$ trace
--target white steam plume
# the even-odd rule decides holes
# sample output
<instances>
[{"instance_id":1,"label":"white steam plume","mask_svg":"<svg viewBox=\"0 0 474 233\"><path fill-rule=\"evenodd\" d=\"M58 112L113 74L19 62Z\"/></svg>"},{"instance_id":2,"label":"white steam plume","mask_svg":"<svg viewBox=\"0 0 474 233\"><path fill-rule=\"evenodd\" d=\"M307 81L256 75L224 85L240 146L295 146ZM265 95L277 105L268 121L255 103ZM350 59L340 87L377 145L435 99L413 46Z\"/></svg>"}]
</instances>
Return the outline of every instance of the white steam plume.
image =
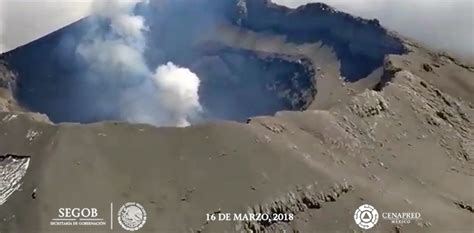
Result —
<instances>
[{"instance_id":1,"label":"white steam plume","mask_svg":"<svg viewBox=\"0 0 474 233\"><path fill-rule=\"evenodd\" d=\"M179 67L170 62L165 65L159 66L154 73L153 80L158 89L159 97L163 108L168 115L169 113L169 119L179 126L185 126L189 124L186 117L191 113L197 110L201 110L198 93L198 89L200 81L198 77L188 69Z\"/></svg>"},{"instance_id":2,"label":"white steam plume","mask_svg":"<svg viewBox=\"0 0 474 233\"><path fill-rule=\"evenodd\" d=\"M190 120L199 114L202 108L199 102L198 90L200 81L198 77L188 69L177 66L170 62L157 68L155 72L150 71L146 64L144 56L144 50L146 46L146 40L144 34L147 28L143 17L131 14L137 1L118 1L108 0L106 1L98 1L94 7L96 16L110 21L112 32L104 36L99 36L95 33L77 47L77 53L86 60L92 73L92 78L96 78L97 83L105 83L109 86L119 88L119 97L118 101L119 111L122 119L136 123L147 123L159 126L177 126L182 127L190 125Z\"/></svg>"}]
</instances>

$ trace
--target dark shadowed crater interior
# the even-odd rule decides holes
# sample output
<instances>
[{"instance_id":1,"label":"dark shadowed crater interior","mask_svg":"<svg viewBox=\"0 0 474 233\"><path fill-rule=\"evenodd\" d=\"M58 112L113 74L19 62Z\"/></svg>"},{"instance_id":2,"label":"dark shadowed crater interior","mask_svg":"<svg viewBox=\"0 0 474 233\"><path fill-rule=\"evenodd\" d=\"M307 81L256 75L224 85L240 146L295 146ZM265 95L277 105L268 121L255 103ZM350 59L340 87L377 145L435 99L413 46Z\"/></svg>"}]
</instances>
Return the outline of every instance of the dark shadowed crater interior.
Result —
<instances>
[{"instance_id":1,"label":"dark shadowed crater interior","mask_svg":"<svg viewBox=\"0 0 474 233\"><path fill-rule=\"evenodd\" d=\"M207 56L202 57L190 67L201 79L200 97L206 109L206 113L209 118L243 120L251 116L268 115L280 110L295 110L304 109L312 100L316 92L313 80L314 72L310 63L302 58L298 59L286 57L274 54L261 54L249 51L226 48L208 52Z\"/></svg>"},{"instance_id":2,"label":"dark shadowed crater interior","mask_svg":"<svg viewBox=\"0 0 474 233\"><path fill-rule=\"evenodd\" d=\"M204 109L203 120L222 119L244 121L251 116L270 115L281 110L297 110L304 109L313 99L316 93L314 78L315 73L310 62L301 57L292 57L276 54L267 54L213 45L192 62L186 65L190 70L197 74L201 81L199 91L200 101ZM15 55L7 57L12 66L17 68L19 78L17 82L16 94L19 101L33 111L45 113L55 122L94 122L108 120L117 120L118 111L114 104L114 98L119 95L119 87L113 87L83 79L83 66L72 50L56 47L66 43L73 43L70 34L63 37L52 36L17 50ZM34 69L29 68L33 63Z\"/></svg>"},{"instance_id":3,"label":"dark shadowed crater interior","mask_svg":"<svg viewBox=\"0 0 474 233\"><path fill-rule=\"evenodd\" d=\"M297 44L320 42L333 48L341 64L341 74L348 81L356 81L367 76L374 70L381 66L385 55L405 52L401 42L391 37L377 22L357 19L345 14L326 9L326 5L314 4L294 10L274 5L264 0L244 1L224 0L220 1L204 0L194 1L151 1L151 7L137 6L136 13L145 17L149 29L147 33L147 46L145 57L150 69L170 61L180 66L186 67L198 75L201 81L199 92L201 102L205 111L202 120L222 119L243 121L251 116L270 115L281 110L303 110L312 102L317 92L314 67L319 64L313 64L305 57L260 52L231 47L212 40L216 27L220 25L234 25L246 30L285 36L289 42ZM90 26L90 22L85 19L2 56L18 75L16 95L20 103L33 111L45 113L55 122L94 122L106 120L120 120L117 111L118 107L113 98L120 94L120 87L82 79L88 67L77 56L76 49ZM203 35L211 40L202 41ZM102 26L107 31L107 23Z\"/></svg>"}]
</instances>

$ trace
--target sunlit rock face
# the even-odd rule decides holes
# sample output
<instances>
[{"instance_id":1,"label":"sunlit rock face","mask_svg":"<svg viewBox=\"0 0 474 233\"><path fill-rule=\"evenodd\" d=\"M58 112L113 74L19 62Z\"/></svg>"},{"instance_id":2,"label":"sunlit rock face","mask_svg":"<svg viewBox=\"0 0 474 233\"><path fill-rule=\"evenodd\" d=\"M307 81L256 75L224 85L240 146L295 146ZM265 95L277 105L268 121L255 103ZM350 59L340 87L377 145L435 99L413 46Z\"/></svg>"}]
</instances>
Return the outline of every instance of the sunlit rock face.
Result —
<instances>
[{"instance_id":1,"label":"sunlit rock face","mask_svg":"<svg viewBox=\"0 0 474 233\"><path fill-rule=\"evenodd\" d=\"M385 55L405 52L400 40L393 37L375 21L362 20L337 11L323 4L312 4L293 10L262 0L250 1L238 0L158 1L138 4L134 10L134 14L142 16L146 22L144 58L149 69L171 62L181 67L187 68L200 78L199 95L202 112L191 120L195 123L218 119L243 121L251 116L270 115L282 110L304 110L314 99L317 92L316 78L319 66L303 55L281 52L265 52L254 49L243 48L237 44L247 38L238 36L230 37L222 29L233 32L245 31L263 35L285 37L286 45L293 46L304 44L319 43L332 49L337 59L331 58L340 64L340 74L347 81L352 82L362 79L382 65ZM119 83L98 81L90 78L89 65L77 53L78 45L85 40L91 27L103 34L111 30L107 21L99 21L87 18L2 56L18 74L16 95L21 104L31 110L47 114L53 122L94 122L108 120L126 120L120 114L121 102L117 100L128 85L139 85L141 78L134 78L131 82Z\"/></svg>"},{"instance_id":2,"label":"sunlit rock face","mask_svg":"<svg viewBox=\"0 0 474 233\"><path fill-rule=\"evenodd\" d=\"M21 180L25 175L28 168L30 162L30 158L25 156L19 156L9 155L3 156L3 154L0 158L0 206L2 206L14 192L18 190L21 186Z\"/></svg>"}]
</instances>

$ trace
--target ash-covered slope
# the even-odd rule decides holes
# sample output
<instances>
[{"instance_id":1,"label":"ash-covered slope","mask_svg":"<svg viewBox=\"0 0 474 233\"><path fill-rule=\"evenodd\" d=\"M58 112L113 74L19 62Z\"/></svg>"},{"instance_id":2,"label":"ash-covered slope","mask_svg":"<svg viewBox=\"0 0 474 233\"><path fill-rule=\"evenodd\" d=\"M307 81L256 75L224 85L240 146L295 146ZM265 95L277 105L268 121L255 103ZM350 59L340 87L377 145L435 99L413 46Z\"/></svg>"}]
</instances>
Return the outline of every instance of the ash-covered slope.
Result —
<instances>
[{"instance_id":1,"label":"ash-covered slope","mask_svg":"<svg viewBox=\"0 0 474 233\"><path fill-rule=\"evenodd\" d=\"M251 120L249 124L231 123L206 124L187 128L157 128L144 125L131 125L120 123L104 123L88 125L70 124L53 125L30 119L29 114L1 113L0 154L28 155L31 161L20 190L14 193L0 210L0 216L5 220L1 227L9 232L72 232L77 229L49 225L49 221L57 214L57 209L66 206L95 206L106 217L110 201L118 205L133 200L143 204L149 214L144 230L152 232L221 232L225 231L270 232L290 231L311 232L320 231L327 232L359 230L353 219L353 210L363 203L370 203L380 211L412 211L421 213L423 219L399 226L380 219L374 231L385 232L469 232L472 226L473 125L474 108L467 103L444 93L437 87L405 70L396 73L392 80L380 92L369 90L355 96L346 104L336 106L328 111L281 112L274 117L260 117ZM297 217L291 222L205 222L206 213L221 212L293 213ZM106 227L88 227L88 232L107 232Z\"/></svg>"},{"instance_id":2,"label":"ash-covered slope","mask_svg":"<svg viewBox=\"0 0 474 233\"><path fill-rule=\"evenodd\" d=\"M1 229L7 232L73 232L80 229L89 232L107 232L111 224L108 218L111 201L117 206L130 201L140 202L148 212L148 220L142 230L152 232L330 232L352 232L361 230L353 221L354 209L365 203L375 206L379 212L421 212L421 219L408 224L397 225L381 218L371 232L470 232L472 228L474 138L474 69L447 55L431 52L403 38L388 36L402 43L408 54L383 56L367 77L355 82L344 82L341 78L342 60L332 46L320 41L298 43L281 34L244 27L245 20L214 26L215 33L203 33L197 51L205 50L205 54L215 53L209 56L166 52L176 57L175 63L199 67L205 72L228 59L251 61L238 69L241 73L249 66L277 58L292 62L302 57L311 65L317 93L305 111L282 111L271 117L254 117L245 124L230 122L201 124L186 128L160 128L122 123L54 124L31 113L0 112L0 153L7 162L15 155L31 159L21 187L0 207ZM58 207L97 207L107 222L107 226L76 228L64 226L50 226L50 219L57 216ZM261 7L262 12L290 15L312 9L308 16L319 17L326 14L350 24L366 25L367 21L350 17L319 4L293 10L278 7L265 1L246 1ZM261 222L206 222L206 213L219 213L293 213L296 217L293 221ZM172 12L197 12L204 10L197 7L169 9L164 1L157 2L155 7ZM15 63L15 54L28 54L32 44L10 54L9 63ZM195 64L185 57L207 57ZM185 16L180 23L185 28L192 21ZM219 9L234 9L220 1ZM120 231L114 215L114 230ZM21 80L21 71L13 65ZM384 29L373 29L388 35ZM181 48L168 45L166 49Z\"/></svg>"}]
</instances>

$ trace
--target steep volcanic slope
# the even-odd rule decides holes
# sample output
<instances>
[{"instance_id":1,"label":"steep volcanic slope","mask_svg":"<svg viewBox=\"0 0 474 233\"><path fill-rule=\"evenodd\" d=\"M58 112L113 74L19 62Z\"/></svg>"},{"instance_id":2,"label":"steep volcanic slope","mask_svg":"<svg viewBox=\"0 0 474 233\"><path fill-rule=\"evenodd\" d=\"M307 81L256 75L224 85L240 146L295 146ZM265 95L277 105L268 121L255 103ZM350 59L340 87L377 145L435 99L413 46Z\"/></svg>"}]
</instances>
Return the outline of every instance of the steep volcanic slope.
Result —
<instances>
[{"instance_id":1,"label":"steep volcanic slope","mask_svg":"<svg viewBox=\"0 0 474 233\"><path fill-rule=\"evenodd\" d=\"M398 39L410 53L386 56L367 78L351 83L341 82L341 65L331 47L320 42L299 43L287 41L282 35L239 28L237 23L216 26L218 37L205 36L199 44L206 44L206 54L214 54L199 62L195 67L212 68L223 60L230 64L241 56L256 63L281 59L289 61L311 62L318 89L315 99L306 111L282 111L271 117L254 117L246 124L229 122L211 123L184 128L160 128L122 123L68 124L53 124L30 113L0 112L0 154L2 159L12 155L30 156L30 166L22 180L23 184L0 208L1 230L8 232L72 232L78 229L50 226L48 221L57 216L57 208L68 206L95 206L107 219L108 226L87 228L87 232L105 232L110 224L108 218L110 201L118 205L130 201L140 202L147 210L148 220L143 230L151 232L253 232L337 232L360 231L353 219L354 210L361 204L370 203L381 212L400 211L421 212L422 220L399 226L380 219L373 232L471 232L472 222L474 154L474 68L444 54L434 53L404 39ZM296 214L296 219L289 222L206 222L205 214L215 212L280 212ZM300 9L327 9L316 14L342 15L322 5L310 5ZM294 12L284 8L276 8L274 12ZM218 59L214 55L216 44L218 49ZM321 89L321 84L331 88ZM276 5L264 5L273 9Z\"/></svg>"},{"instance_id":2,"label":"steep volcanic slope","mask_svg":"<svg viewBox=\"0 0 474 233\"><path fill-rule=\"evenodd\" d=\"M381 92L369 90L355 96L346 104L336 106L328 111L282 112L273 117L260 117L251 120L249 124L231 123L206 124L182 129L174 128L156 128L144 125L131 125L120 123L104 123L88 125L68 124L54 125L30 119L29 114L1 113L0 154L31 155L31 165L22 181L24 185L0 208L0 217L7 220L2 224L4 230L16 232L67 232L75 229L48 225L50 219L56 215L57 208L65 206L95 206L106 216L110 202L123 203L132 200L142 203L147 210L149 220L143 229L153 232L184 232L189 231L218 232L239 230L277 232L283 229L304 232L322 231L327 232L358 230L352 218L354 209L363 203L370 203L381 211L416 211L422 213L422 220L399 227L381 219L374 231L431 232L468 232L472 227L472 213L468 211L474 200L472 189L473 123L474 109L465 102L446 94L424 80L408 71L399 71ZM295 221L270 223L260 222L205 222L205 213L224 212L281 212L297 214ZM89 227L87 232L104 232L107 227Z\"/></svg>"},{"instance_id":3,"label":"steep volcanic slope","mask_svg":"<svg viewBox=\"0 0 474 233\"><path fill-rule=\"evenodd\" d=\"M239 3L239 10L235 19L241 26L257 32L268 32L286 36L288 42L299 44L319 42L332 48L336 54L341 66L340 70L343 77L349 81L356 81L369 75L372 71L381 66L385 55L403 53L405 49L402 44L397 38L392 36L381 26L377 20L367 20L359 18L340 12L324 4L319 3L305 5L293 10L285 7L274 4L269 0L246 1L242 0Z\"/></svg>"}]
</instances>

